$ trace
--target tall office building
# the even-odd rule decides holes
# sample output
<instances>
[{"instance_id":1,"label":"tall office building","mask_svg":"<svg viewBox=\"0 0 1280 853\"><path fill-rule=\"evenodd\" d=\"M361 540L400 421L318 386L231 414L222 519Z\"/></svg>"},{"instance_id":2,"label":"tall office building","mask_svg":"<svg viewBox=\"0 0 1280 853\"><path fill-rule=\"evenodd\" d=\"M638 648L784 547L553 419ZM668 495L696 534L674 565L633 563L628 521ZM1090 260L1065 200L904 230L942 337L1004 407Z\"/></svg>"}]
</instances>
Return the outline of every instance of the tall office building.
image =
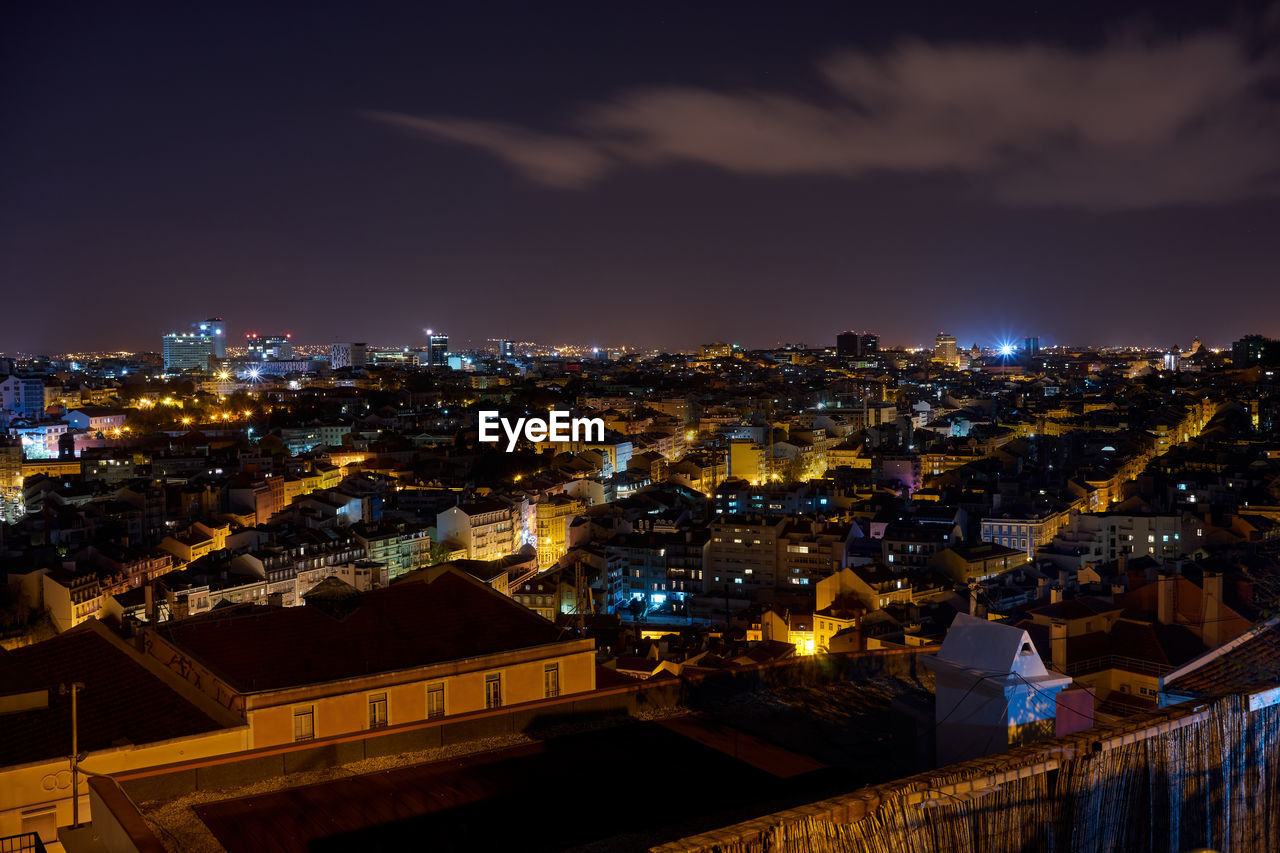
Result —
<instances>
[{"instance_id":1,"label":"tall office building","mask_svg":"<svg viewBox=\"0 0 1280 853\"><path fill-rule=\"evenodd\" d=\"M291 334L261 336L256 333L249 333L246 337L246 342L248 353L248 358L252 361L283 360L291 360L293 356L293 349L291 339Z\"/></svg>"},{"instance_id":2,"label":"tall office building","mask_svg":"<svg viewBox=\"0 0 1280 853\"><path fill-rule=\"evenodd\" d=\"M165 373L172 373L187 370L208 370L210 357L225 359L226 355L225 327L222 318L211 318L192 325L193 332L170 332L162 337L162 354Z\"/></svg>"},{"instance_id":3,"label":"tall office building","mask_svg":"<svg viewBox=\"0 0 1280 853\"><path fill-rule=\"evenodd\" d=\"M433 332L427 329L428 343L428 364L432 367L448 367L449 340L447 334Z\"/></svg>"},{"instance_id":4,"label":"tall office building","mask_svg":"<svg viewBox=\"0 0 1280 853\"><path fill-rule=\"evenodd\" d=\"M837 355L843 357L867 357L875 355L878 351L878 336L874 334L863 332L846 331L838 335L836 341Z\"/></svg>"},{"instance_id":5,"label":"tall office building","mask_svg":"<svg viewBox=\"0 0 1280 853\"><path fill-rule=\"evenodd\" d=\"M1245 366L1261 363L1276 343L1259 334L1249 334L1234 342L1232 346L1232 363L1236 366Z\"/></svg>"},{"instance_id":6,"label":"tall office building","mask_svg":"<svg viewBox=\"0 0 1280 853\"><path fill-rule=\"evenodd\" d=\"M951 366L957 366L959 362L956 339L952 334L939 332L936 337L932 360Z\"/></svg>"},{"instance_id":7,"label":"tall office building","mask_svg":"<svg viewBox=\"0 0 1280 853\"><path fill-rule=\"evenodd\" d=\"M1040 349L1040 340L1038 336L1029 336L1024 338L1024 355L1029 356L1033 356L1039 353Z\"/></svg>"},{"instance_id":8,"label":"tall office building","mask_svg":"<svg viewBox=\"0 0 1280 853\"><path fill-rule=\"evenodd\" d=\"M515 345L514 341L508 340L499 340L497 346L499 360L506 361L512 360L515 356Z\"/></svg>"},{"instance_id":9,"label":"tall office building","mask_svg":"<svg viewBox=\"0 0 1280 853\"><path fill-rule=\"evenodd\" d=\"M367 365L367 344L363 342L345 342L341 343L332 343L331 348L331 366L335 369L346 367L361 367Z\"/></svg>"},{"instance_id":10,"label":"tall office building","mask_svg":"<svg viewBox=\"0 0 1280 853\"><path fill-rule=\"evenodd\" d=\"M220 317L214 317L192 325L198 334L207 336L213 341L213 349L212 354L219 359L226 359L226 341L224 320Z\"/></svg>"}]
</instances>

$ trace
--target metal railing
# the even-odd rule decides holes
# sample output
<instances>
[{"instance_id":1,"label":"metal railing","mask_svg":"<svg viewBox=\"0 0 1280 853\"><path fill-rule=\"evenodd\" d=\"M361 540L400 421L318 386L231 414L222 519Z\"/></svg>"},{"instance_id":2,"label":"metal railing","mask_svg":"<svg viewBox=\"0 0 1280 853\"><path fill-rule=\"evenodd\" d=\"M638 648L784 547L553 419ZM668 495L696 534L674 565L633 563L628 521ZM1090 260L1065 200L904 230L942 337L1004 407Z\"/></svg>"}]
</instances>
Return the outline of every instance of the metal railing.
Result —
<instances>
[{"instance_id":1,"label":"metal railing","mask_svg":"<svg viewBox=\"0 0 1280 853\"><path fill-rule=\"evenodd\" d=\"M0 853L46 853L46 848L37 833L29 832L0 838Z\"/></svg>"},{"instance_id":2,"label":"metal railing","mask_svg":"<svg viewBox=\"0 0 1280 853\"><path fill-rule=\"evenodd\" d=\"M1170 665L1119 655L1105 655L1077 662L1068 663L1065 668L1065 675L1075 675L1096 672L1108 669L1119 669L1130 672L1157 676L1165 674L1171 670Z\"/></svg>"}]
</instances>

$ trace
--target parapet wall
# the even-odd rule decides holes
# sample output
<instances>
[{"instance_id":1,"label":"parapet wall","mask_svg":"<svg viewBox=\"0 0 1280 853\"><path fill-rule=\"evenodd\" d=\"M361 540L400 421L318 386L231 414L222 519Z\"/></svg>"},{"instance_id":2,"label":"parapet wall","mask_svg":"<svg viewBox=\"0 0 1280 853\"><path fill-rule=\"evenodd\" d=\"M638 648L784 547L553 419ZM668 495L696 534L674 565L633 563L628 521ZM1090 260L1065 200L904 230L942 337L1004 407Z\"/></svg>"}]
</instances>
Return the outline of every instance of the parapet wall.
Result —
<instances>
[{"instance_id":1,"label":"parapet wall","mask_svg":"<svg viewBox=\"0 0 1280 853\"><path fill-rule=\"evenodd\" d=\"M932 850L1019 851L1168 851L1203 847L1247 853L1280 850L1280 707L1245 695L1166 710L1120 726L1100 727L869 788L656 847L654 853L758 853Z\"/></svg>"},{"instance_id":2,"label":"parapet wall","mask_svg":"<svg viewBox=\"0 0 1280 853\"><path fill-rule=\"evenodd\" d=\"M782 685L815 685L880 676L913 677L918 673L927 678L927 672L917 663L921 650L887 650L796 658L726 669L687 672L681 676L642 681L493 710L226 755L121 773L97 781L103 792L111 793L112 814L123 803L130 812L109 819L127 826L141 826L134 803L175 799L197 791L224 790L295 773L327 769L379 757L433 749L477 740L538 731L566 724L580 724L611 717L642 716L667 709L693 706L742 692ZM154 837L135 838L136 850L157 842Z\"/></svg>"}]
</instances>

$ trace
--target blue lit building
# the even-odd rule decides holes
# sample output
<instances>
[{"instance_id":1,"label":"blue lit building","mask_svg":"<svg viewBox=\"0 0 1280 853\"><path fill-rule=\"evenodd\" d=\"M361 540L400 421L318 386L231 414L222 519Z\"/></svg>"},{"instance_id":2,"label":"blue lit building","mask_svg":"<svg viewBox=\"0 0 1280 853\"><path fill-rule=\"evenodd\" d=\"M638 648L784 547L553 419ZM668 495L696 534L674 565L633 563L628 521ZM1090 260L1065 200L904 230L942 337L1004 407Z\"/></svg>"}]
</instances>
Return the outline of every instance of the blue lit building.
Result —
<instances>
[{"instance_id":1,"label":"blue lit building","mask_svg":"<svg viewBox=\"0 0 1280 853\"><path fill-rule=\"evenodd\" d=\"M44 381L40 378L9 376L0 382L0 408L28 418L39 418L44 416L45 408Z\"/></svg>"}]
</instances>

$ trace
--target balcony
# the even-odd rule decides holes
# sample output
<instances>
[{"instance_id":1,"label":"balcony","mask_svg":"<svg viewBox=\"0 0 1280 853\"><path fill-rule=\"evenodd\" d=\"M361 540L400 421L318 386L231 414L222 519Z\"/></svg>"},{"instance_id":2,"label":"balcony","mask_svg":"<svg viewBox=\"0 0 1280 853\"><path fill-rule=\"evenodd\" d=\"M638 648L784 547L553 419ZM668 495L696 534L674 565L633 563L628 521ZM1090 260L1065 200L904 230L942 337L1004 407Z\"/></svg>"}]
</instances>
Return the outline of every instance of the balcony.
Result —
<instances>
[{"instance_id":1,"label":"balcony","mask_svg":"<svg viewBox=\"0 0 1280 853\"><path fill-rule=\"evenodd\" d=\"M0 853L45 853L46 848L36 832L27 833L0 838Z\"/></svg>"}]
</instances>

